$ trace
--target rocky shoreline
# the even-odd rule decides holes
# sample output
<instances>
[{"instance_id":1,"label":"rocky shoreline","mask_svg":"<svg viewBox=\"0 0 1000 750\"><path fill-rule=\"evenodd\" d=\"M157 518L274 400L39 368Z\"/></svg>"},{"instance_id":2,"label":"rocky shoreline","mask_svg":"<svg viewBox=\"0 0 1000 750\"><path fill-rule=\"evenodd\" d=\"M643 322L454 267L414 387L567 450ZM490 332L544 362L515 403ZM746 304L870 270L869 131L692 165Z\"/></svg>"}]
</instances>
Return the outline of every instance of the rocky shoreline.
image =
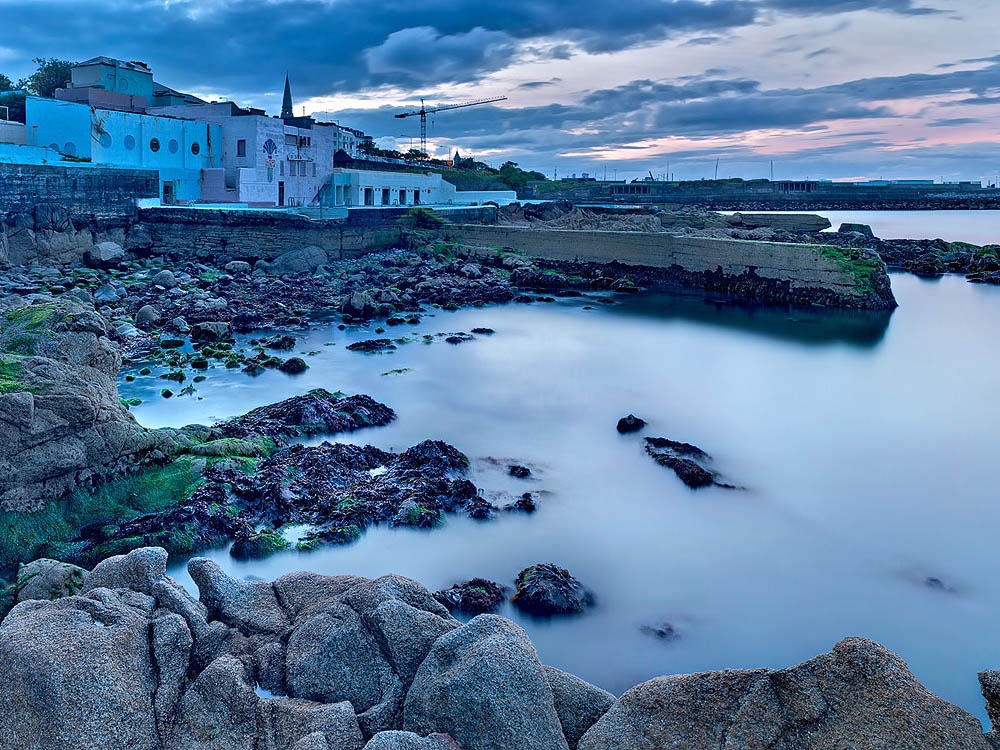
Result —
<instances>
[{"instance_id":1,"label":"rocky shoreline","mask_svg":"<svg viewBox=\"0 0 1000 750\"><path fill-rule=\"evenodd\" d=\"M616 696L566 672L544 665L524 631L507 619L486 613L462 623L417 582L392 574L376 579L294 572L270 582L232 579L209 559L193 558L187 567L200 592L197 601L165 574L167 554L163 549L145 548L102 561L90 572L52 562L39 565L20 593L21 600L0 625L0 722L5 748L160 749L427 750L609 750L613 748L989 748L998 746L995 732L984 735L977 719L924 689L897 655L868 639L846 638L829 652L787 669L746 669L657 677ZM980 681L991 721L1000 722L1000 672L981 672Z\"/></svg>"}]
</instances>

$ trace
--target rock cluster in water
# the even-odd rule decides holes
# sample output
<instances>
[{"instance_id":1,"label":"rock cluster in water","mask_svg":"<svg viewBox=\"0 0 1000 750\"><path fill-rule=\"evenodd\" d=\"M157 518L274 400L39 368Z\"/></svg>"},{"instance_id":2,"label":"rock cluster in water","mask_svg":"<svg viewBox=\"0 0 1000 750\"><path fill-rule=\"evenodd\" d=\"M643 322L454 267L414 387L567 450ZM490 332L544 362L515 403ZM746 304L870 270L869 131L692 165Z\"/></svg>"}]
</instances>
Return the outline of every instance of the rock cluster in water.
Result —
<instances>
[{"instance_id":1,"label":"rock cluster in water","mask_svg":"<svg viewBox=\"0 0 1000 750\"><path fill-rule=\"evenodd\" d=\"M844 639L829 652L787 669L732 670L660 677L639 684L618 698L572 675L544 665L524 631L499 615L479 615L463 625L420 584L394 574L376 579L297 572L270 582L233 579L208 559L194 558L187 567L201 594L197 602L165 574L167 555L163 549L148 548L105 560L82 577L73 594L58 583L66 577L55 566L48 571L56 581L32 590L45 599L21 601L0 625L0 731L6 750L192 749L395 750L410 748L481 750L606 750L626 748L819 748L836 747L991 748L976 718L926 691L898 657L870 639ZM992 720L1000 719L1000 679L995 671L979 675Z\"/></svg>"}]
</instances>

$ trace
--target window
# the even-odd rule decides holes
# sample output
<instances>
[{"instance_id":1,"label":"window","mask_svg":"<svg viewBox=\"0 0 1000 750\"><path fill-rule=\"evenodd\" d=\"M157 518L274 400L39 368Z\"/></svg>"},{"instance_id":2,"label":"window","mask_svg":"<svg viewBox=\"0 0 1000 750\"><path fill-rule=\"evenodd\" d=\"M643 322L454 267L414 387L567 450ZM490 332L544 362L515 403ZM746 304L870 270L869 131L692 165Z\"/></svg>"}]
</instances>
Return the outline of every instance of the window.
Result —
<instances>
[{"instance_id":1,"label":"window","mask_svg":"<svg viewBox=\"0 0 1000 750\"><path fill-rule=\"evenodd\" d=\"M171 139L168 143L168 149L171 154L177 154L179 147L179 145L176 139Z\"/></svg>"},{"instance_id":2,"label":"window","mask_svg":"<svg viewBox=\"0 0 1000 750\"><path fill-rule=\"evenodd\" d=\"M135 138L131 135L127 135L124 139L123 144L126 150L134 150L136 143Z\"/></svg>"},{"instance_id":3,"label":"window","mask_svg":"<svg viewBox=\"0 0 1000 750\"><path fill-rule=\"evenodd\" d=\"M281 160L280 165L280 176L284 176L285 174L285 162Z\"/></svg>"},{"instance_id":4,"label":"window","mask_svg":"<svg viewBox=\"0 0 1000 750\"><path fill-rule=\"evenodd\" d=\"M413 193L413 201L415 205L419 205L420 203L420 191L418 190L414 190Z\"/></svg>"},{"instance_id":5,"label":"window","mask_svg":"<svg viewBox=\"0 0 1000 750\"><path fill-rule=\"evenodd\" d=\"M200 152L200 144L197 142L192 142L190 149L192 154L197 156Z\"/></svg>"},{"instance_id":6,"label":"window","mask_svg":"<svg viewBox=\"0 0 1000 750\"><path fill-rule=\"evenodd\" d=\"M110 134L105 132L100 134L99 141L101 147L106 148L110 148L112 144L112 139Z\"/></svg>"},{"instance_id":7,"label":"window","mask_svg":"<svg viewBox=\"0 0 1000 750\"><path fill-rule=\"evenodd\" d=\"M406 205L406 189L399 189L399 205Z\"/></svg>"},{"instance_id":8,"label":"window","mask_svg":"<svg viewBox=\"0 0 1000 750\"><path fill-rule=\"evenodd\" d=\"M63 153L69 156L76 156L77 152L76 146L73 142L69 141L64 144Z\"/></svg>"},{"instance_id":9,"label":"window","mask_svg":"<svg viewBox=\"0 0 1000 750\"><path fill-rule=\"evenodd\" d=\"M299 162L299 166L298 171L299 176L304 177L306 176L307 164L303 161Z\"/></svg>"},{"instance_id":10,"label":"window","mask_svg":"<svg viewBox=\"0 0 1000 750\"><path fill-rule=\"evenodd\" d=\"M237 142L237 157L246 157L246 139L238 139Z\"/></svg>"},{"instance_id":11,"label":"window","mask_svg":"<svg viewBox=\"0 0 1000 750\"><path fill-rule=\"evenodd\" d=\"M152 138L149 143L149 147L152 153L158 152L160 149L160 141L156 138Z\"/></svg>"},{"instance_id":12,"label":"window","mask_svg":"<svg viewBox=\"0 0 1000 750\"><path fill-rule=\"evenodd\" d=\"M317 175L317 168L315 162L314 162L312 166L312 176L315 178Z\"/></svg>"},{"instance_id":13,"label":"window","mask_svg":"<svg viewBox=\"0 0 1000 750\"><path fill-rule=\"evenodd\" d=\"M390 204L390 195L391 191L387 188L382 188L382 198L381 205L386 206Z\"/></svg>"}]
</instances>

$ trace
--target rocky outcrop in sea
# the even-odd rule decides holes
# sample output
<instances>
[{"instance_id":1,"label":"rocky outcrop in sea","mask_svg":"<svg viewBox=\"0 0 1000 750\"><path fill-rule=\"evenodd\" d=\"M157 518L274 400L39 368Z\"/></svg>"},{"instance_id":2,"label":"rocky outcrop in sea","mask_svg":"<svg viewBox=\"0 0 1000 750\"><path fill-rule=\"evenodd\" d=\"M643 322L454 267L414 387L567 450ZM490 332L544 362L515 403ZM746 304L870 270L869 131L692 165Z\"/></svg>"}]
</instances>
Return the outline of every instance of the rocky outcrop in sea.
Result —
<instances>
[{"instance_id":1,"label":"rocky outcrop in sea","mask_svg":"<svg viewBox=\"0 0 1000 750\"><path fill-rule=\"evenodd\" d=\"M626 748L991 748L976 718L930 693L911 674L902 659L870 639L846 638L827 653L786 669L746 669L657 677L615 696L572 675L545 665L520 626L490 613L461 623L419 583L393 574L374 579L299 572L269 582L233 579L208 559L193 558L187 567L200 592L197 601L165 574L167 555L163 549L146 548L105 560L89 572L54 564L39 569L0 628L0 730L5 749L119 750L255 749L340 750L423 748L478 750L606 750ZM1000 719L999 673L979 675L992 720Z\"/></svg>"}]
</instances>

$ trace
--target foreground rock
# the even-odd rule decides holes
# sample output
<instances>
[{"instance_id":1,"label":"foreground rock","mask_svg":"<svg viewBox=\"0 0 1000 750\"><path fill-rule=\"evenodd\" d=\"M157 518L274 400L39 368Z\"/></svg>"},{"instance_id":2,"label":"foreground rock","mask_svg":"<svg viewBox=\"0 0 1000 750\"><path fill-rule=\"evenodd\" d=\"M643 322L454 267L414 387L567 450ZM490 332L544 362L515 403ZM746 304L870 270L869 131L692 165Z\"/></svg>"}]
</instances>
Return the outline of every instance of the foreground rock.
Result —
<instances>
[{"instance_id":1,"label":"foreground rock","mask_svg":"<svg viewBox=\"0 0 1000 750\"><path fill-rule=\"evenodd\" d=\"M30 600L18 604L0 625L0 736L5 750L218 749L456 750L663 748L991 748L975 718L925 690L898 657L873 641L849 637L831 651L788 669L731 670L654 678L633 688L619 698L562 671L543 665L523 629L502 617L482 614L463 626L418 583L395 575L374 579L295 572L270 582L232 579L210 560L193 559L188 567L201 592L197 602L165 574L166 551L147 548L105 561L87 575L81 593L52 601ZM996 672L980 674L990 716L998 719Z\"/></svg>"},{"instance_id":2,"label":"foreground rock","mask_svg":"<svg viewBox=\"0 0 1000 750\"><path fill-rule=\"evenodd\" d=\"M617 432L621 434L627 434L642 430L646 424L644 420L632 414L628 415L619 419L616 426Z\"/></svg>"},{"instance_id":3,"label":"foreground rock","mask_svg":"<svg viewBox=\"0 0 1000 750\"><path fill-rule=\"evenodd\" d=\"M928 692L912 675L901 658L871 640L850 637L837 644L831 652L784 670L731 670L655 678L631 689L586 733L579 744L580 750L609 750L615 748L792 748L989 748L977 719Z\"/></svg>"}]
</instances>

